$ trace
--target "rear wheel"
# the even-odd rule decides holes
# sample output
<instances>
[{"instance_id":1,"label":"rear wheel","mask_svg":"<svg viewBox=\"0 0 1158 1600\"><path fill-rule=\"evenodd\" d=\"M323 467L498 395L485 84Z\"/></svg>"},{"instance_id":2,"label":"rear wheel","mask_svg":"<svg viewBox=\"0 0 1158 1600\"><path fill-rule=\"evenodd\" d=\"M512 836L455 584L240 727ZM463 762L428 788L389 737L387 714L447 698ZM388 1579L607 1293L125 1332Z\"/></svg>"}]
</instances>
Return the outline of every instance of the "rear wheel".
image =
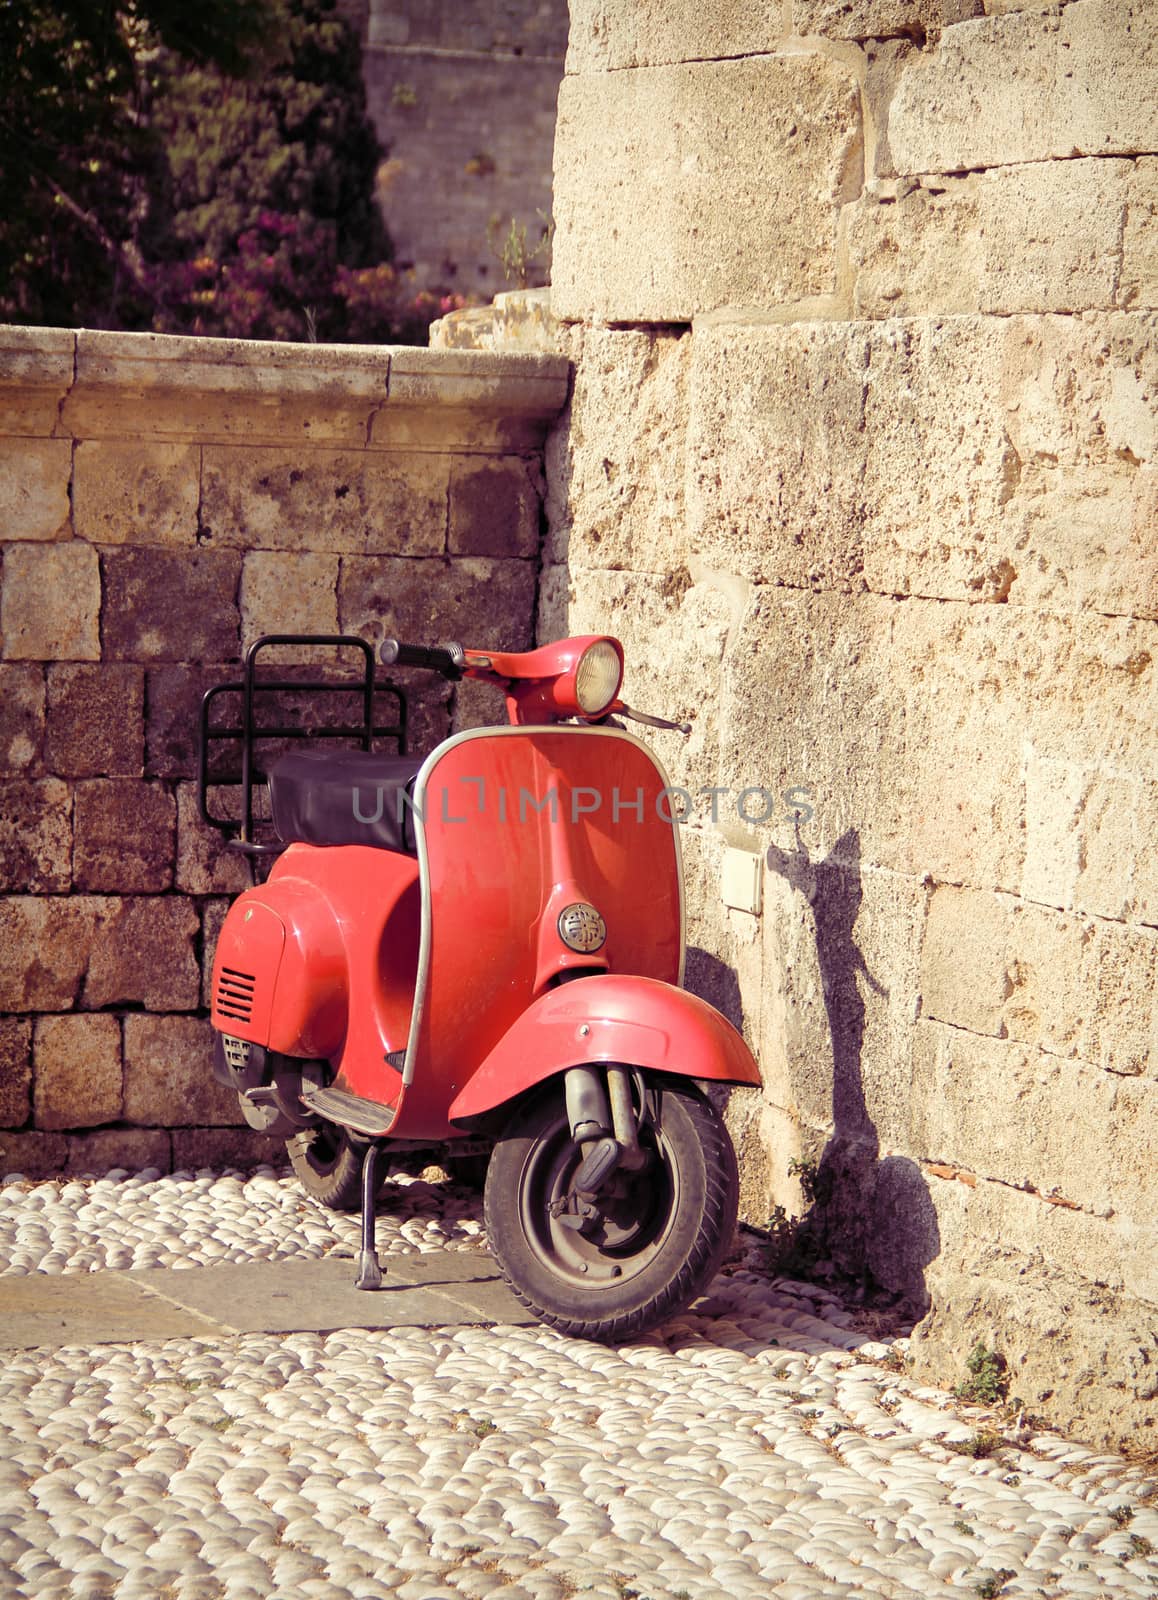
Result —
<instances>
[{"instance_id":1,"label":"rear wheel","mask_svg":"<svg viewBox=\"0 0 1158 1600\"><path fill-rule=\"evenodd\" d=\"M304 1130L287 1140L287 1150L293 1171L307 1194L329 1208L342 1211L359 1211L361 1204L361 1176L366 1143L336 1125L324 1122Z\"/></svg>"},{"instance_id":2,"label":"rear wheel","mask_svg":"<svg viewBox=\"0 0 1158 1600\"><path fill-rule=\"evenodd\" d=\"M525 1103L491 1157L485 1192L485 1219L490 1247L517 1296L543 1321L570 1335L604 1341L630 1339L670 1318L702 1293L716 1272L731 1241L737 1218L738 1182L734 1148L718 1114L693 1085L681 1080L653 1087L654 1114L640 1128L640 1142L649 1160L638 1172L617 1169L600 1190L588 1216L577 1203L571 1186L582 1156L572 1140L559 1080Z\"/></svg>"}]
</instances>

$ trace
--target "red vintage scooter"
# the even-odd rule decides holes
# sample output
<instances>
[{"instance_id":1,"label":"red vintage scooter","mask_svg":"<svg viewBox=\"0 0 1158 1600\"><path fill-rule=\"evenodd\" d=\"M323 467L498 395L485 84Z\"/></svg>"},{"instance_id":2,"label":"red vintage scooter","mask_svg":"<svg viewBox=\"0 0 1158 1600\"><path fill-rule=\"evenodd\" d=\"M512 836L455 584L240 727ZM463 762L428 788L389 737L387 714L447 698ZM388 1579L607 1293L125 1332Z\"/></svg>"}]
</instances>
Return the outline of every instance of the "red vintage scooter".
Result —
<instances>
[{"instance_id":1,"label":"red vintage scooter","mask_svg":"<svg viewBox=\"0 0 1158 1600\"><path fill-rule=\"evenodd\" d=\"M209 810L210 744L221 737L242 743L242 850L278 855L266 881L241 893L219 935L211 987L217 1077L236 1090L249 1123L286 1140L293 1169L308 1192L328 1205L363 1210L358 1287L381 1285L373 1222L381 1152L442 1146L450 1159L491 1149L483 1203L488 1242L513 1290L540 1319L572 1335L609 1341L638 1335L687 1306L711 1280L733 1235L738 1189L734 1148L703 1083L759 1084L758 1068L742 1038L718 1012L682 988L684 936L680 847L664 774L645 746L611 719L677 725L633 712L620 701L623 649L613 637L581 636L521 653L383 643L382 662L491 684L505 693L509 726L472 729L447 738L423 760L374 752L374 738L388 733L405 749L405 712L388 728L375 726L375 695L401 693L377 678L366 640L314 636L310 644L356 646L364 653L362 750L290 749L267 767L273 841L262 844L251 801L262 776L255 742L302 731L261 723L256 709L265 689L334 691L334 683L260 679L258 652L301 637L271 636L249 649L245 682L211 689L202 710L201 801L206 821L235 827ZM241 695L241 727L212 727L215 697Z\"/></svg>"}]
</instances>

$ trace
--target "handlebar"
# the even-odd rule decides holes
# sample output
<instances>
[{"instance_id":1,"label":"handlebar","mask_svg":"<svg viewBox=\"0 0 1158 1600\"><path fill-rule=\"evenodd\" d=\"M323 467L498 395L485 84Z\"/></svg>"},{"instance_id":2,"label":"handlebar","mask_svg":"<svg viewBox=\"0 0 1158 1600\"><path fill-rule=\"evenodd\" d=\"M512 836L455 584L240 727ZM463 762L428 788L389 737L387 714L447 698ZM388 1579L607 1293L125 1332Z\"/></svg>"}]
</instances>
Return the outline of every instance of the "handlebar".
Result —
<instances>
[{"instance_id":1,"label":"handlebar","mask_svg":"<svg viewBox=\"0 0 1158 1600\"><path fill-rule=\"evenodd\" d=\"M466 662L465 652L461 644L454 642L441 646L425 646L405 644L394 638L385 638L379 648L379 658L385 666L418 667L430 669L451 680L462 678Z\"/></svg>"}]
</instances>

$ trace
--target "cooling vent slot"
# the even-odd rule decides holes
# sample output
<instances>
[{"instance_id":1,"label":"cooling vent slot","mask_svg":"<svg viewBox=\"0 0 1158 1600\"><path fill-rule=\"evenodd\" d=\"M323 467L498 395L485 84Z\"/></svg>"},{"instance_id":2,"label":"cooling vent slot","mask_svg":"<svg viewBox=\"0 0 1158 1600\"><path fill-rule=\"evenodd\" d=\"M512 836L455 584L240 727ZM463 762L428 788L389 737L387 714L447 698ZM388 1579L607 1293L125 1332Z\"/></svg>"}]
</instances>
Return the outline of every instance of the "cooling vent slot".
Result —
<instances>
[{"instance_id":1,"label":"cooling vent slot","mask_svg":"<svg viewBox=\"0 0 1158 1600\"><path fill-rule=\"evenodd\" d=\"M256 983L256 976L225 967L219 974L215 999L215 1008L221 1016L244 1022L250 1022Z\"/></svg>"}]
</instances>

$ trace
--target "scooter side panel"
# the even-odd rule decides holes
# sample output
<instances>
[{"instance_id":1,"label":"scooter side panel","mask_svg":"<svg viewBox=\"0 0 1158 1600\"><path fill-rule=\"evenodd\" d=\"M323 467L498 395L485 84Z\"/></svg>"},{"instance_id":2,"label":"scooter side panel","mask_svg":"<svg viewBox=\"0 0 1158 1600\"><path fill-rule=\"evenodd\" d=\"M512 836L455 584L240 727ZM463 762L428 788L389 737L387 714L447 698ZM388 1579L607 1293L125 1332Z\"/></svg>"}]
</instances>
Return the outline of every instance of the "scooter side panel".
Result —
<instances>
[{"instance_id":1,"label":"scooter side panel","mask_svg":"<svg viewBox=\"0 0 1158 1600\"><path fill-rule=\"evenodd\" d=\"M698 997L665 983L633 975L592 975L549 991L515 1022L450 1106L450 1119L460 1122L476 1117L572 1066L614 1062L665 1073L732 1084L758 1086L761 1081L757 1065L742 1037L720 1013Z\"/></svg>"}]
</instances>

